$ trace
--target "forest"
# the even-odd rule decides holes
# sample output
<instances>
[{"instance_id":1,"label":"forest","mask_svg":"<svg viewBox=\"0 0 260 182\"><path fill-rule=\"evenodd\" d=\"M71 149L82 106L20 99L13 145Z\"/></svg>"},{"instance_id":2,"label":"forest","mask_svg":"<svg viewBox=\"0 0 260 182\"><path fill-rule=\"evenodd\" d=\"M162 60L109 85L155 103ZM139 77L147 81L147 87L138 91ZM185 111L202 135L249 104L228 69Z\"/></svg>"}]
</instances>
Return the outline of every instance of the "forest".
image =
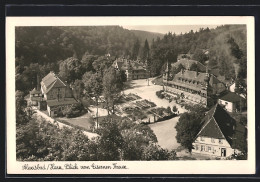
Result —
<instances>
[{"instance_id":1,"label":"forest","mask_svg":"<svg viewBox=\"0 0 260 182\"><path fill-rule=\"evenodd\" d=\"M239 79L239 82L246 78L247 45L246 36L246 25L223 25L213 29L205 28L195 32L192 29L190 32L178 35L170 32L162 36L158 34L141 31L133 31L125 29L119 26L98 26L76 27L16 27L15 39L16 89L27 92L35 86L36 74L40 74L41 77L45 76L50 70L59 73L67 59L76 59L76 63L75 70L83 72L75 77L79 79L85 72L93 70L92 62L100 63L102 58L105 65L109 64L118 57L126 57L133 60L139 59L144 62L146 61L150 72L152 76L157 76L164 72L166 62L173 63L177 61L177 55L188 53L193 54L193 59L207 64L214 74L222 81L227 81ZM104 58L106 54L110 54L109 63ZM208 50L209 54L205 56L203 50ZM77 69L78 66L83 69Z\"/></svg>"}]
</instances>

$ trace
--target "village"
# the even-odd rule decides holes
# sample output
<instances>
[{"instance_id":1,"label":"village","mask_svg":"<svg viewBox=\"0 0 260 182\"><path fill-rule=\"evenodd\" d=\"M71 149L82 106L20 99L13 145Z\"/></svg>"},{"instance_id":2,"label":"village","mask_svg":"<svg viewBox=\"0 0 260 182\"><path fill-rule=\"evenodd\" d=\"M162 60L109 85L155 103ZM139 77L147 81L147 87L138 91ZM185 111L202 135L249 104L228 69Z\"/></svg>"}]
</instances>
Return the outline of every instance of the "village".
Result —
<instances>
[{"instance_id":1,"label":"village","mask_svg":"<svg viewBox=\"0 0 260 182\"><path fill-rule=\"evenodd\" d=\"M94 138L99 136L95 131L102 125L102 119L109 115L118 116L129 120L139 125L146 125L150 127L157 138L158 143L163 149L174 150L178 158L183 160L226 159L232 156L240 155L243 151L239 147L239 142L246 134L246 126L235 120L237 114L242 115L246 117L246 99L243 95L235 93L235 82L225 83L214 75L214 70L210 70L208 67L193 59L191 54L179 54L176 63L167 63L163 74L153 78L148 70L147 63L142 63L137 60L131 60L123 57L115 59L112 65L113 69L117 72L124 72L126 79L119 94L120 98L109 111L106 101L105 96L101 94L97 97L92 96L92 99L85 101L78 97L72 87L60 78L58 74L51 71L41 79L37 75L37 85L25 98L27 102L27 106L32 108L38 117L44 118L48 121L61 127L77 128L83 131L88 138ZM177 124L182 116L192 111L197 106L204 108L208 108L200 122L199 127L191 144L192 146L187 148L177 141ZM70 107L70 111L65 114L61 114L64 110L68 110ZM204 54L209 54L206 50Z\"/></svg>"}]
</instances>

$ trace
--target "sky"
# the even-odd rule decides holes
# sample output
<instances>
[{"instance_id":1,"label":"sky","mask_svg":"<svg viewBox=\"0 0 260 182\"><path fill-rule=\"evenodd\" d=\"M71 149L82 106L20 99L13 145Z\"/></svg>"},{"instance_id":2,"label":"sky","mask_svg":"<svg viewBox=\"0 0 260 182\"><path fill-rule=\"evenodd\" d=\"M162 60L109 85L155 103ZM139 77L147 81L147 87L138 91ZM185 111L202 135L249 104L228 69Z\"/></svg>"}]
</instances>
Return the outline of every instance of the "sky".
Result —
<instances>
[{"instance_id":1,"label":"sky","mask_svg":"<svg viewBox=\"0 0 260 182\"><path fill-rule=\"evenodd\" d=\"M191 31L189 30L197 31L201 28L207 28L207 27L211 29L211 28L215 28L220 25L135 25L137 26L133 25L126 26L128 25L123 25L123 29L124 28L131 30L141 30L145 31L154 32L165 34L169 32L171 32L177 34L185 33Z\"/></svg>"}]
</instances>

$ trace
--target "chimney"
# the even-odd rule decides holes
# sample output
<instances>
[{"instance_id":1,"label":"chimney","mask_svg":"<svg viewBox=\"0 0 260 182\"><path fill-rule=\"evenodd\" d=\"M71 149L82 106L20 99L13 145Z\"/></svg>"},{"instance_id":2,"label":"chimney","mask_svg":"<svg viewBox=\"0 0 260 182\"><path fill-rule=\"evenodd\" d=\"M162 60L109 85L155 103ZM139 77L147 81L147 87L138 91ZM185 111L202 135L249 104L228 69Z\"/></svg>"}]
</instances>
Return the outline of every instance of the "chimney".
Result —
<instances>
[{"instance_id":1,"label":"chimney","mask_svg":"<svg viewBox=\"0 0 260 182\"><path fill-rule=\"evenodd\" d=\"M37 88L36 88L38 92L40 89L40 84L39 75L37 73Z\"/></svg>"}]
</instances>

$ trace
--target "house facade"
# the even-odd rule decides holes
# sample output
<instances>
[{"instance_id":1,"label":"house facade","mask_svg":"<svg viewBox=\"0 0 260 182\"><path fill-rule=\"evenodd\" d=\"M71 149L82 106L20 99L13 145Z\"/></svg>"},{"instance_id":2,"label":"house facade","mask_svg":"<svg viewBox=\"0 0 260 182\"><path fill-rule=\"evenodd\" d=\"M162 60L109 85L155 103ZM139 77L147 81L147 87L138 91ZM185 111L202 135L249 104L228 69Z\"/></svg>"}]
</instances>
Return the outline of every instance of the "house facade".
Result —
<instances>
[{"instance_id":1,"label":"house facade","mask_svg":"<svg viewBox=\"0 0 260 182\"><path fill-rule=\"evenodd\" d=\"M207 100L209 95L212 95L219 94L226 90L225 84L221 82L212 74L208 73L207 69L205 74L204 73L196 71L185 70L183 69L178 73L174 75L170 75L169 70L167 65L167 67L165 73L163 76L163 82L165 86L165 91L175 94L182 95L184 98L189 100L203 105L207 105Z\"/></svg>"},{"instance_id":2,"label":"house facade","mask_svg":"<svg viewBox=\"0 0 260 182\"><path fill-rule=\"evenodd\" d=\"M51 72L43 78L41 82L41 89L43 96L44 99L47 103L47 110L50 116L56 116L58 112L66 106L77 103L77 101L73 98L71 89L62 81L60 79L54 72Z\"/></svg>"},{"instance_id":3,"label":"house facade","mask_svg":"<svg viewBox=\"0 0 260 182\"><path fill-rule=\"evenodd\" d=\"M127 59L116 59L113 64L113 67L114 65L115 69L120 70L125 72L127 79L127 81L141 79L146 79L147 77L147 72L144 64L140 63L141 62L134 61Z\"/></svg>"},{"instance_id":4,"label":"house facade","mask_svg":"<svg viewBox=\"0 0 260 182\"><path fill-rule=\"evenodd\" d=\"M225 95L218 100L218 103L224 107L228 112L236 112L240 111L245 107L246 103L245 99L242 97L233 92L229 92L229 93Z\"/></svg>"},{"instance_id":5,"label":"house facade","mask_svg":"<svg viewBox=\"0 0 260 182\"><path fill-rule=\"evenodd\" d=\"M201 123L201 128L193 144L194 149L192 149L192 153L196 153L203 154L216 157L223 157L223 158L231 156L233 154L237 154L241 152L241 149L238 144L240 140L244 140L246 129L242 124L236 121L217 103L205 116Z\"/></svg>"}]
</instances>

